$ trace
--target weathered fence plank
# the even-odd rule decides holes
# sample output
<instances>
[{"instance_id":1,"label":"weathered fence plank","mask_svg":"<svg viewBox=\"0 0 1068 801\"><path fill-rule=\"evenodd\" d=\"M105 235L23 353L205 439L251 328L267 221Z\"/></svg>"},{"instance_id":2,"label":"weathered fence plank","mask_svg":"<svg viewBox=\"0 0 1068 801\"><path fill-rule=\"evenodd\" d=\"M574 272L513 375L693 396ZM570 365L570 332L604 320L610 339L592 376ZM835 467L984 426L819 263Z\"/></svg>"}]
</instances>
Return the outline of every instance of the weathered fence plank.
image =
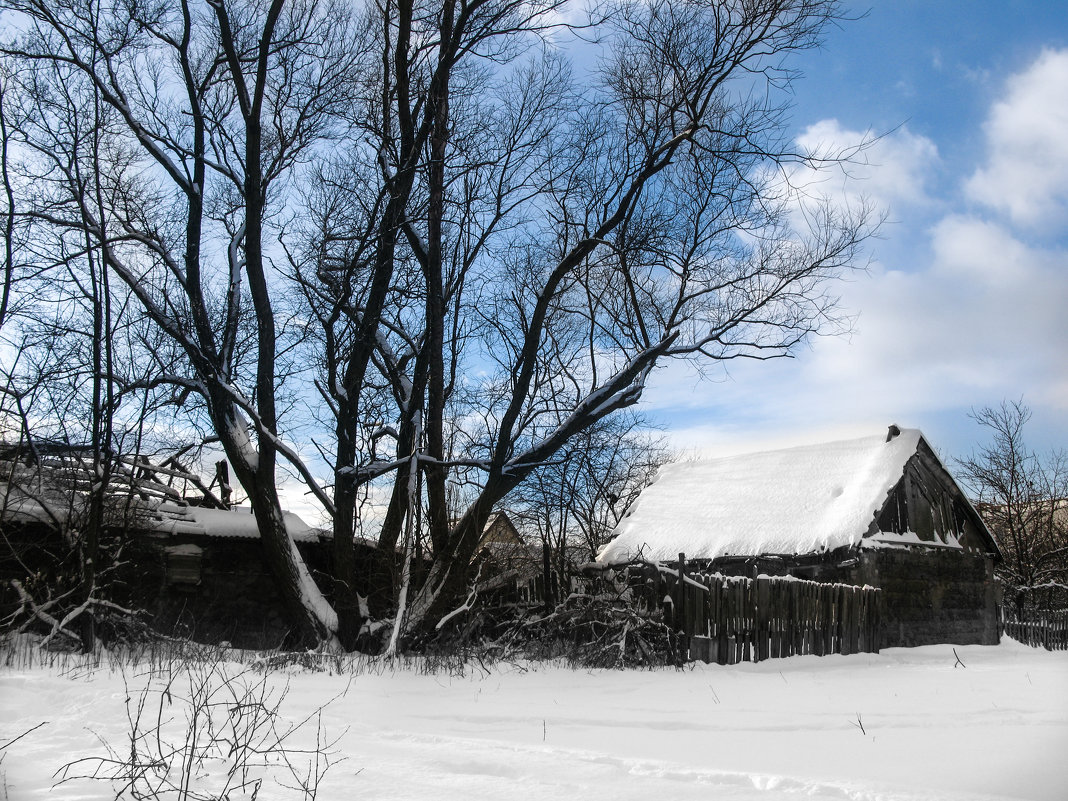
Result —
<instances>
[{"instance_id":1,"label":"weathered fence plank","mask_svg":"<svg viewBox=\"0 0 1068 801\"><path fill-rule=\"evenodd\" d=\"M712 575L700 577L699 586L687 583L684 603L690 611L685 621L675 623L686 635L699 637L703 640L691 652L691 658L723 664L807 654L824 655L835 653L877 652L879 639L879 590L875 588L824 584L793 579L762 576L755 579ZM677 591L677 577L668 572L664 582Z\"/></svg>"},{"instance_id":2,"label":"weathered fence plank","mask_svg":"<svg viewBox=\"0 0 1068 801\"><path fill-rule=\"evenodd\" d=\"M692 643L690 658L721 664L731 664L797 655L819 655L877 652L880 639L880 590L872 587L822 583L787 577L756 577L726 576L689 570L682 554L677 564L634 563L613 574L608 581L623 581L630 591L629 602L639 614L660 614L664 623ZM1005 623L1007 633L1023 642L1054 648L1068 648L1068 615L1056 623L1041 630L1033 623ZM546 591L544 576L538 576L525 587L529 602L543 601Z\"/></svg>"},{"instance_id":3,"label":"weathered fence plank","mask_svg":"<svg viewBox=\"0 0 1068 801\"><path fill-rule=\"evenodd\" d=\"M1045 613L1029 613L1027 619L1007 619L1004 623L1005 634L1021 643L1034 647L1041 647L1047 650L1068 650L1068 611Z\"/></svg>"}]
</instances>

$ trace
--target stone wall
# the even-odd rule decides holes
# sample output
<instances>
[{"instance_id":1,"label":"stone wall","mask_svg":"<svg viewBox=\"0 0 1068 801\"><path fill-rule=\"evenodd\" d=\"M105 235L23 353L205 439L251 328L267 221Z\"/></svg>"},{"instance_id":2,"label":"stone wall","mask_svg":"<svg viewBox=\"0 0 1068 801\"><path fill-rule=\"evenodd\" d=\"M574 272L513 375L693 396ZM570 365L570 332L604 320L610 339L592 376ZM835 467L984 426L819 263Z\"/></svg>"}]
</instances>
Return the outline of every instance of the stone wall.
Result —
<instances>
[{"instance_id":1,"label":"stone wall","mask_svg":"<svg viewBox=\"0 0 1068 801\"><path fill-rule=\"evenodd\" d=\"M885 548L861 551L856 583L866 583L882 588L881 647L912 646L941 643L962 644L997 644L999 640L992 559L983 555L952 549L918 548Z\"/></svg>"}]
</instances>

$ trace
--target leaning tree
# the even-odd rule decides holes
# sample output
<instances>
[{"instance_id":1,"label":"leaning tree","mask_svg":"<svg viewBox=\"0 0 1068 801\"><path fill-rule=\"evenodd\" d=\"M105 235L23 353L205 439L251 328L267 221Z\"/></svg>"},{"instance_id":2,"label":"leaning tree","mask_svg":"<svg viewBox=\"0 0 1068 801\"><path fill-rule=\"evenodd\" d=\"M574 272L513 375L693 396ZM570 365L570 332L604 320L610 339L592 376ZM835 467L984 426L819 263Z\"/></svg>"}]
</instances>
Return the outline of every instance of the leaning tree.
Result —
<instances>
[{"instance_id":1,"label":"leaning tree","mask_svg":"<svg viewBox=\"0 0 1068 801\"><path fill-rule=\"evenodd\" d=\"M300 630L310 639L327 637L337 621L311 579L284 527L275 478L278 455L292 452L280 434L277 406L289 326L278 319L265 240L285 194L282 188L305 153L326 135L333 110L345 103L354 72L343 12L311 3L230 4L75 2L15 2L4 4L18 36L4 43L5 67L21 106L8 117L19 122L7 131L22 159L16 170L28 196L15 203L17 214L47 225L57 242L75 233L85 236L84 259L95 259L136 298L142 313L161 333L181 359L161 358L153 382L168 382L197 396L254 508L268 558ZM92 147L77 145L92 130Z\"/></svg>"},{"instance_id":2,"label":"leaning tree","mask_svg":"<svg viewBox=\"0 0 1068 801\"><path fill-rule=\"evenodd\" d=\"M176 397L209 422L253 505L269 559L303 636L354 647L369 618L393 618L391 649L409 632L432 627L466 594L470 562L492 510L571 442L639 401L655 367L676 359L702 363L787 356L811 334L836 326L832 280L853 266L871 224L865 211L823 205L790 187L791 165L829 166L842 160L795 152L786 135L785 101L791 53L815 46L838 10L835 0L737 0L606 2L581 15L561 0L388 0L363 4L304 0L180 2L108 0L3 0L17 33L3 44L5 78L28 107L4 133L17 150L23 188L15 212L64 235L75 230L174 350L152 379L182 388ZM283 525L277 476L280 460L302 478L333 521L332 585L320 589L311 579ZM57 179L50 149L60 121L90 103L100 121L100 145L80 154L79 170L94 177L92 199ZM357 560L356 538L373 542L374 570Z\"/></svg>"}]
</instances>

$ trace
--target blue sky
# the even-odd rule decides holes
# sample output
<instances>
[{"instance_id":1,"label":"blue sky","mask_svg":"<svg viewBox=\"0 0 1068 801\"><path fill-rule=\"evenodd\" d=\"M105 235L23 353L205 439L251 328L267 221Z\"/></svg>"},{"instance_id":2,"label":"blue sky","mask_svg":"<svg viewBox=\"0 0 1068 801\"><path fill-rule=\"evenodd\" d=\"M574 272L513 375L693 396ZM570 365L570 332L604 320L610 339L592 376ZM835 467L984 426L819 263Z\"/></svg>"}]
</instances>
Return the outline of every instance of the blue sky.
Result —
<instances>
[{"instance_id":1,"label":"blue sky","mask_svg":"<svg viewBox=\"0 0 1068 801\"><path fill-rule=\"evenodd\" d=\"M887 214L887 222L870 248L871 268L840 286L844 310L857 316L851 336L818 339L792 359L771 363L731 364L729 377L705 383L678 366L659 371L646 395L646 411L665 425L676 447L726 453L871 433L893 422L922 429L943 457L964 455L986 436L968 416L970 409L1022 398L1034 413L1027 438L1035 449L1068 448L1068 4L1057 2L897 2L846 5L849 16L862 17L830 31L823 47L793 62L806 76L794 86L793 137L806 146L854 143L868 132L882 135L850 181L826 180L825 189L831 196L868 198Z\"/></svg>"},{"instance_id":2,"label":"blue sky","mask_svg":"<svg viewBox=\"0 0 1068 801\"><path fill-rule=\"evenodd\" d=\"M721 455L885 432L890 423L919 428L952 469L952 457L966 455L987 436L968 416L970 410L1021 398L1034 411L1027 438L1035 450L1068 449L1068 2L888 0L877 3L846 3L846 14L854 18L829 31L823 46L790 62L806 74L793 86L792 136L809 146L856 143L869 134L883 135L851 182L828 182L827 191L845 196L865 195L884 211L888 219L870 248L871 268L840 286L843 310L856 317L851 335L817 339L791 359L764 363L731 363L727 374L703 380L679 364L656 371L641 406L681 454ZM313 517L299 488L287 496L288 505Z\"/></svg>"}]
</instances>

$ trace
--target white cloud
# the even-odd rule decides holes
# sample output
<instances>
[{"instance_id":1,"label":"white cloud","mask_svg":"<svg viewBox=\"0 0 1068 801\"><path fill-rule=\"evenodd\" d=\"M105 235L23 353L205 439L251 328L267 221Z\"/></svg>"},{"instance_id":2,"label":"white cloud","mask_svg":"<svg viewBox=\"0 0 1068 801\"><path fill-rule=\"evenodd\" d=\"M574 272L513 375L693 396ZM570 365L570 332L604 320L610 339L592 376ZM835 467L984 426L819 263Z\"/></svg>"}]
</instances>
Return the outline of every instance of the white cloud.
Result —
<instances>
[{"instance_id":1,"label":"white cloud","mask_svg":"<svg viewBox=\"0 0 1068 801\"><path fill-rule=\"evenodd\" d=\"M1027 70L1007 80L1005 96L993 105L984 126L988 146L987 163L976 170L964 186L967 196L1004 214L1015 223L1036 229L1059 225L1063 234L1063 222L1068 211L1068 59L1068 50L1045 50Z\"/></svg>"},{"instance_id":2,"label":"white cloud","mask_svg":"<svg viewBox=\"0 0 1068 801\"><path fill-rule=\"evenodd\" d=\"M810 198L826 198L843 207L865 202L901 225L885 225L877 248L884 255L867 273L839 286L844 311L859 314L852 337L817 339L794 360L729 363L729 380L701 384L688 366L674 365L657 373L647 395L649 406L668 423L673 442L681 449L709 447L728 452L873 433L892 422L923 428L947 454L965 453L981 435L967 416L971 409L1022 397L1035 413L1030 434L1039 451L1068 443L1068 240L1068 50L1045 50L1023 72L1006 80L1004 94L988 110L984 132L987 148L981 160L950 176L934 142L903 127L867 146L860 162L842 171L795 169L787 177ZM804 130L798 144L813 153L834 154L862 142L866 136L829 118Z\"/></svg>"},{"instance_id":3,"label":"white cloud","mask_svg":"<svg viewBox=\"0 0 1068 801\"><path fill-rule=\"evenodd\" d=\"M898 398L900 405L929 408L994 393L995 398L1018 395L1058 375L1068 379L1068 362L1061 353L1066 340L1063 307L1068 298L1068 253L1028 248L1004 228L975 218L948 216L930 230L931 262L919 271L879 270L846 295L845 302L856 304L861 314L853 345L837 348L836 357L854 363L852 371L865 376L863 386L875 388L877 394Z\"/></svg>"},{"instance_id":4,"label":"white cloud","mask_svg":"<svg viewBox=\"0 0 1068 801\"><path fill-rule=\"evenodd\" d=\"M836 120L824 120L807 127L797 141L803 151L822 157L851 152L864 142L863 147L845 165L816 170L798 167L790 175L791 183L803 188L807 194L825 197L844 205L855 205L861 199L868 200L878 211L893 215L895 207L906 204L919 206L928 202L927 181L939 162L938 149L930 139L913 133L905 126L879 138L870 133L846 129Z\"/></svg>"},{"instance_id":5,"label":"white cloud","mask_svg":"<svg viewBox=\"0 0 1068 801\"><path fill-rule=\"evenodd\" d=\"M839 287L844 310L860 314L853 337L817 339L793 361L729 364L730 380L699 385L693 372L679 365L657 373L647 397L652 407L671 420L672 439L680 449L712 445L719 453L873 433L892 422L926 428L953 417L958 429L943 439L949 452L963 452L967 446L953 436L973 437L966 414L972 408L1021 397L1046 417L1068 413L1068 362L1063 353L1068 337L1068 249L1029 244L1008 224L961 213L948 213L931 199L925 182L939 163L937 150L930 140L902 129L872 144L859 186L824 181L819 190L839 203L855 202L862 192L876 207L896 216L896 207L915 219L918 210L927 216L927 223L894 227L885 235L896 237L895 249L902 254L893 265L878 264ZM832 120L807 128L801 143L827 151L860 137Z\"/></svg>"},{"instance_id":6,"label":"white cloud","mask_svg":"<svg viewBox=\"0 0 1068 801\"><path fill-rule=\"evenodd\" d=\"M672 418L673 441L682 448L713 445L730 453L734 439L741 439L742 449L793 444L871 433L893 422L925 428L940 415L951 413L964 425L968 409L1023 396L1030 405L1068 413L1068 360L1063 357L1068 338L1068 253L1027 248L1005 229L974 218L947 217L929 231L931 260L923 270L908 272L875 265L869 274L843 287L843 305L860 313L853 336L818 339L796 359L778 362L732 364L730 381L702 385L696 392L694 375L674 366L657 377L648 399ZM679 398L688 396L687 409L680 408Z\"/></svg>"}]
</instances>

